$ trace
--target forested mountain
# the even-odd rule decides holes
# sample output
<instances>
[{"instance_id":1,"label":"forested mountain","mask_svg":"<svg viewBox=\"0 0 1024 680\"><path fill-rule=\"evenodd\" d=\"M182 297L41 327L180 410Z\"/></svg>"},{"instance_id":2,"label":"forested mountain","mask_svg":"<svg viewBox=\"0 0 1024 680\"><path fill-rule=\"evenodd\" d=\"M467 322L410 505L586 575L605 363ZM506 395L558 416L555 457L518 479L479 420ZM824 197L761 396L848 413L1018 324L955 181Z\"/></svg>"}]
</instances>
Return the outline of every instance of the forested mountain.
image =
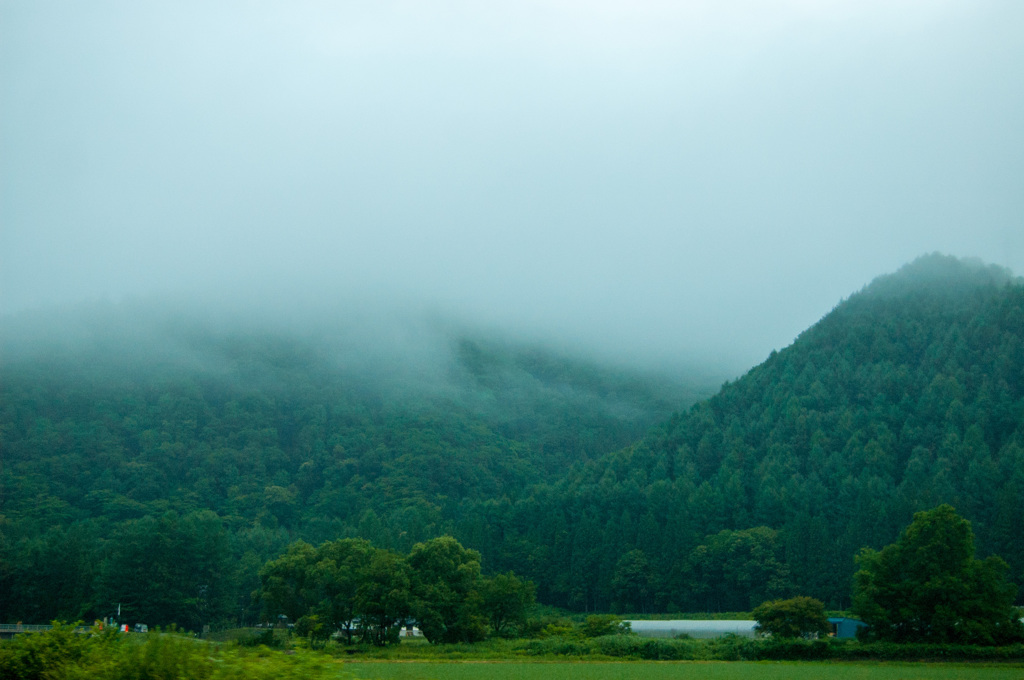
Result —
<instances>
[{"instance_id":1,"label":"forested mountain","mask_svg":"<svg viewBox=\"0 0 1024 680\"><path fill-rule=\"evenodd\" d=\"M1024 585L1024 285L1001 269L936 255L920 259L850 297L786 348L703 402L674 417L634 446L576 465L565 479L535 488L532 494L478 525L463 538L503 568L514 566L538 582L540 600L573 607L703 611L748 610L767 598L799 593L820 598L834 607L848 606L856 551L891 543L916 512L948 501L973 523L981 555L996 553L1011 563L1011 580Z\"/></svg>"},{"instance_id":2,"label":"forested mountain","mask_svg":"<svg viewBox=\"0 0 1024 680\"><path fill-rule=\"evenodd\" d=\"M439 326L381 351L377 340L357 348L335 335L237 327L184 313L122 306L57 317L15 319L4 325L0 417L0 619L35 621L108 615L119 601L134 621L186 624L256 616L249 600L259 566L299 538L313 543L361 535L380 546L407 552L416 542L447 533L482 554L485 571L512 571L536 581L539 601L580 610L747 611L769 597L811 595L838 609L848 605L856 551L892 543L916 511L948 502L973 523L981 556L996 552L1010 563L1012 581L1024 581L1024 285L1001 269L933 254L852 294L796 341L705 401L706 381L682 383L568 358L554 352Z\"/></svg>"},{"instance_id":3,"label":"forested mountain","mask_svg":"<svg viewBox=\"0 0 1024 680\"><path fill-rule=\"evenodd\" d=\"M107 615L119 602L126 614L154 623L190 624L246 614L259 567L298 537L315 544L344 536L363 536L384 547L407 551L418 541L459 530L467 510L497 499L516 500L541 480L562 474L574 461L590 459L629 444L673 410L712 391L705 381L682 382L572 359L536 346L517 344L439 324L383 328L392 335L413 335L397 343L376 331L369 343L341 325L304 333L277 327L234 324L199 314L129 304L10 319L5 326L0 411L0 620L38 621Z\"/></svg>"}]
</instances>

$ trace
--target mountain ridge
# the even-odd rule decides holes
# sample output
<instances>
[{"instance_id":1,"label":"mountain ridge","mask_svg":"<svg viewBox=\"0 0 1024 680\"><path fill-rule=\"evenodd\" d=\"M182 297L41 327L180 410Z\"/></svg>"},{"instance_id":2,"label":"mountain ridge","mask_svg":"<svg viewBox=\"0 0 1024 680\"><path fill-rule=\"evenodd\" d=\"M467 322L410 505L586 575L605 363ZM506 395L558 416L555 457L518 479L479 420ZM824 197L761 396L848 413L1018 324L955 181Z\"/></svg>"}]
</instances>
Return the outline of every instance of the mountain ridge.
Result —
<instances>
[{"instance_id":1,"label":"mountain ridge","mask_svg":"<svg viewBox=\"0 0 1024 680\"><path fill-rule=\"evenodd\" d=\"M840 304L791 344L685 413L677 414L636 445L575 466L568 476L534 495L542 510L524 503L515 525L532 526L544 515L565 537L533 528L520 539L531 545L559 544L550 561L532 575L542 584L541 597L570 606L604 608L611 606L743 610L765 598L799 592L821 598L835 608L847 603L854 553L863 546L878 547L893 540L915 511L950 501L976 524L980 549L1009 559L1015 580L1024 578L1024 552L1013 528L1024 511L1024 317L1024 286L1004 270L932 254L870 284ZM627 554L640 549L649 570L643 598L613 587ZM726 565L737 550L749 571ZM523 553L511 552L507 565L527 560ZM575 574L560 584L559 574ZM769 591L756 583L777 585Z\"/></svg>"},{"instance_id":2,"label":"mountain ridge","mask_svg":"<svg viewBox=\"0 0 1024 680\"><path fill-rule=\"evenodd\" d=\"M208 607L223 619L245 610L258 567L296 537L314 541L360 535L382 546L406 550L415 542L446 532L483 554L488 570L516 572L537 581L540 601L580 610L740 611L769 598L799 593L818 597L837 609L847 605L855 551L891 542L915 510L950 501L975 524L979 549L1008 559L1014 580L1024 579L1024 547L1017 526L1024 513L1024 284L1001 268L930 254L866 285L779 351L700 402L695 387L651 382L651 377L573 359L541 348L455 333L419 350L420 374L407 375L382 352L362 363L330 342L281 336L177 326L196 356L161 345L158 361L112 353L123 339L76 356L45 351L5 358L0 389L0 557L0 616L25 620L102 615L102 603L115 597L131 608L132 595L115 575L145 559L145 537L164 533L199 565L193 575L167 570L185 601L201 579L224 573ZM79 574L64 590L51 588L56 573ZM152 585L136 578L137 597ZM192 612L180 602L167 611Z\"/></svg>"}]
</instances>

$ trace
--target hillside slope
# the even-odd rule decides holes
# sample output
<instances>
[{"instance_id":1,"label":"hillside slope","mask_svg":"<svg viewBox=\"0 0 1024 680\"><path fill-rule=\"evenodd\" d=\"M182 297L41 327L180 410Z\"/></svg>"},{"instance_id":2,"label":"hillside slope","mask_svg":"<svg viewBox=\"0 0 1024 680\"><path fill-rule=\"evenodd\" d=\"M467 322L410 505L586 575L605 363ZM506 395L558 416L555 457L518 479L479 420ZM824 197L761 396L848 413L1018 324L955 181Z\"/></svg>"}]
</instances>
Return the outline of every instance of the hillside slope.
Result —
<instances>
[{"instance_id":1,"label":"hillside slope","mask_svg":"<svg viewBox=\"0 0 1024 680\"><path fill-rule=\"evenodd\" d=\"M765 599L799 593L821 598L837 609L848 605L855 552L892 542L915 511L948 501L973 522L981 554L996 553L1011 562L1011 579L1024 584L1024 287L1000 269L934 254L877 280L842 303L793 343L714 395L665 421L673 409L694 404L706 383L674 381L606 367L490 337L433 329L389 349L347 344L334 336L231 327L163 310L113 309L56 327L53 319L4 327L0 415L0 619L32 621L104 616L114 601L131 611L160 612L147 622L189 624L255 616L248 599L259 566L297 538L315 542L356 534L396 550L444 532L481 551L488 571L513 570L536 581L540 601L581 610L746 611Z\"/></svg>"},{"instance_id":2,"label":"hillside slope","mask_svg":"<svg viewBox=\"0 0 1024 680\"><path fill-rule=\"evenodd\" d=\"M848 606L854 554L863 546L879 547L894 540L914 511L949 502L974 524L981 554L996 553L1011 562L1011 579L1024 584L1024 539L1020 531L1024 508L1024 286L1000 269L933 254L877 280L842 303L788 347L632 447L578 465L566 479L540 488L508 511L496 538L485 532L475 541L484 551L499 554L502 566L528 565L545 601L589 609L617 606L633 610L746 610L769 597L798 593L819 597L834 607Z\"/></svg>"},{"instance_id":3,"label":"hillside slope","mask_svg":"<svg viewBox=\"0 0 1024 680\"><path fill-rule=\"evenodd\" d=\"M517 499L540 481L563 473L574 461L590 459L629 444L683 403L691 403L711 389L568 358L548 350L445 327L388 328L391 337L407 332L412 338L387 348L388 333L361 339L342 327L305 333L212 321L200 314L127 305L15 320L4 325L0 421L0 621L103 616L110 601L165 614L147 623L196 624L200 608L221 618L248 606L257 568L298 537L314 543L359 534L382 546L406 551L416 542L457 529L469 507L498 499ZM201 585L205 604L196 604Z\"/></svg>"}]
</instances>

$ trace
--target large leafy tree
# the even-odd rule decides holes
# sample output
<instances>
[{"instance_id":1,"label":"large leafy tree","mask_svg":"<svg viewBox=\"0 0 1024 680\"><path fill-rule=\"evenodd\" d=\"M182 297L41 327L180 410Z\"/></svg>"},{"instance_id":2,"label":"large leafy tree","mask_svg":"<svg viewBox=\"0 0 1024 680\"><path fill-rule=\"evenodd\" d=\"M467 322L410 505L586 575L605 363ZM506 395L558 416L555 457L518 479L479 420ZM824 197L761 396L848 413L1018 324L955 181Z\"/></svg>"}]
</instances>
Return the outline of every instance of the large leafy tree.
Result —
<instances>
[{"instance_id":1,"label":"large leafy tree","mask_svg":"<svg viewBox=\"0 0 1024 680\"><path fill-rule=\"evenodd\" d=\"M776 531L767 527L756 527L737 531L724 530L706 538L704 543L693 550L690 556L695 582L695 590L703 600L708 611L746 611L760 602L790 594L793 588L789 578L789 571L782 559Z\"/></svg>"},{"instance_id":2,"label":"large leafy tree","mask_svg":"<svg viewBox=\"0 0 1024 680\"><path fill-rule=\"evenodd\" d=\"M397 641L401 624L413 615L430 642L473 642L485 637L488 621L499 636L525 623L526 612L534 601L535 585L510 573L488 578L480 576L480 553L465 548L453 538L447 536L416 544L408 557L390 550L377 548L364 539L342 539L326 542L315 548L301 540L290 545L284 554L266 563L260 571L261 586L252 594L262 605L264 618L273 619L282 614L296 621L296 627L312 639L328 637L341 628L351 641L352 625L357 619L363 640L381 646Z\"/></svg>"},{"instance_id":3,"label":"large leafy tree","mask_svg":"<svg viewBox=\"0 0 1024 680\"><path fill-rule=\"evenodd\" d=\"M535 602L535 588L533 583L519 578L512 571L481 581L480 590L483 611L488 618L495 635L502 636L509 634L513 628L520 627L525 624L528 610Z\"/></svg>"},{"instance_id":4,"label":"large leafy tree","mask_svg":"<svg viewBox=\"0 0 1024 680\"><path fill-rule=\"evenodd\" d=\"M975 557L974 536L969 522L957 515L952 505L944 504L931 510L916 513L913 521L896 542L878 551L865 548L858 554L853 607L856 614L871 626L871 635L887 640L977 644L996 644L1024 638L1024 631L1012 605L1017 588L1006 580L1007 564L995 555L979 561Z\"/></svg>"},{"instance_id":5,"label":"large leafy tree","mask_svg":"<svg viewBox=\"0 0 1024 680\"><path fill-rule=\"evenodd\" d=\"M316 549L303 541L297 541L289 546L285 554L266 563L259 571L261 586L252 596L262 604L264 618L274 620L281 614L295 621L308 614L313 603L310 596L314 594L312 572L316 561Z\"/></svg>"},{"instance_id":6,"label":"large leafy tree","mask_svg":"<svg viewBox=\"0 0 1024 680\"><path fill-rule=\"evenodd\" d=\"M314 563L311 568L307 585L307 600L313 603L312 612L328 626L330 631L344 630L350 640L353 620L357 617L357 593L377 552L368 541L360 539L342 539L325 543L317 548Z\"/></svg>"},{"instance_id":7,"label":"large leafy tree","mask_svg":"<svg viewBox=\"0 0 1024 680\"><path fill-rule=\"evenodd\" d=\"M262 603L264 618L273 619L282 614L298 622L297 626L312 638L319 634L326 637L341 629L351 641L354 620L359 619L363 636L372 643L382 645L394 640L396 628L410 613L410 586L409 569L402 556L391 551L375 548L367 541L360 539L340 539L326 542L315 548L302 541L294 542L283 555L266 563L260 571L261 587L252 595Z\"/></svg>"},{"instance_id":8,"label":"large leafy tree","mask_svg":"<svg viewBox=\"0 0 1024 680\"><path fill-rule=\"evenodd\" d=\"M379 568L375 566L383 552L362 539L341 539L326 542L315 548L302 541L293 542L284 555L270 561L260 570L261 587L252 595L262 603L264 618L273 619L281 613L293 620L307 619L307 628L314 619L329 634L341 629L351 641L354 620L370 613L374 622L381 618L380 607L369 608L366 584L378 578Z\"/></svg>"},{"instance_id":9,"label":"large leafy tree","mask_svg":"<svg viewBox=\"0 0 1024 680\"><path fill-rule=\"evenodd\" d=\"M425 637L431 642L473 642L482 639L486 633L486 620L482 612L480 592L480 555L477 551L465 548L451 536L445 536L414 545L408 559L413 575L414 614Z\"/></svg>"},{"instance_id":10,"label":"large leafy tree","mask_svg":"<svg viewBox=\"0 0 1024 680\"><path fill-rule=\"evenodd\" d=\"M758 624L758 631L783 638L811 637L829 632L828 620L825 615L823 602L803 595L785 600L776 600L764 602L753 610L753 615Z\"/></svg>"},{"instance_id":11,"label":"large leafy tree","mask_svg":"<svg viewBox=\"0 0 1024 680\"><path fill-rule=\"evenodd\" d=\"M378 646L398 642L401 625L411 612L410 570L406 561L400 554L387 550L375 550L369 563L363 571L354 602L354 609L360 619L365 639Z\"/></svg>"}]
</instances>

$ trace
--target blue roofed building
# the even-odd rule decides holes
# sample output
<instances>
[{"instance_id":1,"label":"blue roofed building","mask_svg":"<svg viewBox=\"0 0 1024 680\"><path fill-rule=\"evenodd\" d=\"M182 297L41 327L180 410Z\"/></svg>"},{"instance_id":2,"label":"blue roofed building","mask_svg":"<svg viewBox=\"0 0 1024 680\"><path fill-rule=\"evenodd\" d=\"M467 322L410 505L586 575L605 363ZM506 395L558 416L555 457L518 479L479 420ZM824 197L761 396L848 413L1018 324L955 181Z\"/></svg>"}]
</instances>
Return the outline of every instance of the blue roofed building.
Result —
<instances>
[{"instance_id":1,"label":"blue roofed building","mask_svg":"<svg viewBox=\"0 0 1024 680\"><path fill-rule=\"evenodd\" d=\"M841 638L855 638L857 631L861 628L867 627L867 624L859 620L843 617L829 617L828 621L832 629L831 633L834 637Z\"/></svg>"}]
</instances>

